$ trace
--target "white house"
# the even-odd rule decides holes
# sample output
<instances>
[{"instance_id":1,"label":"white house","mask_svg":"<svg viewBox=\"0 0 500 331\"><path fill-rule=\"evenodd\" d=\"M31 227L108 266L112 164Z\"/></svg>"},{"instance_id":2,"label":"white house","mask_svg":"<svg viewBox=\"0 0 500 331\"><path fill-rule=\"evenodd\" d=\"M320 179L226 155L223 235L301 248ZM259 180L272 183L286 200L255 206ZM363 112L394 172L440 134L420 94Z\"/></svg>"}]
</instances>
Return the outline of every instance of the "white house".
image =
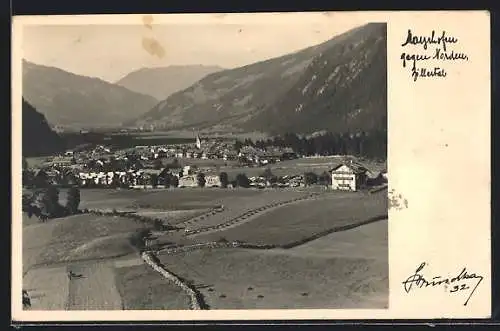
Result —
<instances>
[{"instance_id":1,"label":"white house","mask_svg":"<svg viewBox=\"0 0 500 331\"><path fill-rule=\"evenodd\" d=\"M332 185L332 189L336 190L340 190L357 191L362 185L366 184L367 174L370 171L363 166L352 162L341 164L331 170Z\"/></svg>"},{"instance_id":2,"label":"white house","mask_svg":"<svg viewBox=\"0 0 500 331\"><path fill-rule=\"evenodd\" d=\"M207 175L205 178L206 181L205 186L208 187L220 187L221 185L220 177L217 175Z\"/></svg>"},{"instance_id":3,"label":"white house","mask_svg":"<svg viewBox=\"0 0 500 331\"><path fill-rule=\"evenodd\" d=\"M197 176L195 175L186 175L188 176L183 176L179 178L179 187L197 187L198 185Z\"/></svg>"}]
</instances>

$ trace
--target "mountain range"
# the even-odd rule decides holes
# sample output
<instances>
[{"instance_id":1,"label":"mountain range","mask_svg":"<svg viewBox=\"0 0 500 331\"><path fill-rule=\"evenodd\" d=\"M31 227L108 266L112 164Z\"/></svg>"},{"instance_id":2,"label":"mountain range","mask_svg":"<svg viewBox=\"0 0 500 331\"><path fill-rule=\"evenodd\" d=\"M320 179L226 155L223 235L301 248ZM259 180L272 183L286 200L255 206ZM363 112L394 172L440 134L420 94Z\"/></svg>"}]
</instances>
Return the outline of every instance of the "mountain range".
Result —
<instances>
[{"instance_id":1,"label":"mountain range","mask_svg":"<svg viewBox=\"0 0 500 331\"><path fill-rule=\"evenodd\" d=\"M216 66L192 65L175 65L166 67L144 68L131 72L115 83L132 91L146 95L150 95L159 100L165 99L172 94L187 88L209 74L223 70L223 68Z\"/></svg>"},{"instance_id":2,"label":"mountain range","mask_svg":"<svg viewBox=\"0 0 500 331\"><path fill-rule=\"evenodd\" d=\"M119 126L122 122L136 117L150 109L158 102L154 97L131 91L121 86L116 85L97 78L88 77L75 74L53 67L39 65L23 60L23 74L23 97L46 117L47 121L52 125L79 127Z\"/></svg>"},{"instance_id":3,"label":"mountain range","mask_svg":"<svg viewBox=\"0 0 500 331\"><path fill-rule=\"evenodd\" d=\"M173 94L157 104L148 112L124 124L133 126L150 125L167 129L180 129L184 128L211 129L221 131L258 131L276 134L287 132L309 133L324 130L335 132L387 130L387 64L386 23L370 23L337 36L321 44L279 57L237 68L220 71L210 74L186 89Z\"/></svg>"},{"instance_id":4,"label":"mountain range","mask_svg":"<svg viewBox=\"0 0 500 331\"><path fill-rule=\"evenodd\" d=\"M22 103L22 155L26 157L32 156L49 155L60 152L64 150L64 143L60 136L50 128L44 115L40 113L29 103L23 98Z\"/></svg>"}]
</instances>

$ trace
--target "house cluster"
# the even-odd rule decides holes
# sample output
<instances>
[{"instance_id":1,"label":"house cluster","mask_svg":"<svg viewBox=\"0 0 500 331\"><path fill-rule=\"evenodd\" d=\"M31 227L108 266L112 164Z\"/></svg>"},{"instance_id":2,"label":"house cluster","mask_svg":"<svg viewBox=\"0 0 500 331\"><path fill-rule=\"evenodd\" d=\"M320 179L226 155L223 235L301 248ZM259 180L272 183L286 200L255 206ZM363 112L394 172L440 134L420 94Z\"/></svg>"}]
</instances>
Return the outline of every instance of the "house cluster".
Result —
<instances>
[{"instance_id":1,"label":"house cluster","mask_svg":"<svg viewBox=\"0 0 500 331\"><path fill-rule=\"evenodd\" d=\"M238 150L235 149L234 144L223 140L201 140L199 136L196 136L196 143L192 144L186 144L162 146L136 146L136 151L140 153L143 160L154 160L160 158L195 159L217 159L227 161L238 161L243 164L261 166L274 163L285 160L298 158L291 148L269 147L265 149L261 149L250 146L243 146Z\"/></svg>"},{"instance_id":2,"label":"house cluster","mask_svg":"<svg viewBox=\"0 0 500 331\"><path fill-rule=\"evenodd\" d=\"M170 145L152 146L136 146L135 148L136 152L140 153L142 158L152 160L162 158L194 159L220 159L228 161L229 160L237 160L237 153L234 149L234 147L230 142L222 140L218 140L202 141L199 136L196 136L196 143Z\"/></svg>"},{"instance_id":3,"label":"house cluster","mask_svg":"<svg viewBox=\"0 0 500 331\"><path fill-rule=\"evenodd\" d=\"M79 185L83 187L116 187L139 188L175 186L182 187L194 187L199 186L199 172L204 174L205 187L221 187L220 173L213 168L198 168L194 165L181 167L180 162L176 161L166 166L162 160L170 158L176 160L183 160L182 164L189 164L190 158L234 160L239 161L239 165L256 166L263 166L299 157L289 148L270 147L263 149L251 146L242 146L238 151L233 144L223 140L203 141L196 135L196 142L192 144L164 145L160 146L137 146L128 149L114 150L107 146L100 145L90 149L69 151L48 160L47 165L42 167L44 171L37 171L34 177L38 180L45 178L53 184L62 184ZM376 174L357 162L351 161L346 161L330 170L332 190L356 191L364 187L380 185L387 182L387 170ZM256 188L274 188L301 187L307 185L308 180L303 175L279 176L258 176L248 178L248 186ZM326 183L323 179L317 183L328 185L329 177Z\"/></svg>"},{"instance_id":4,"label":"house cluster","mask_svg":"<svg viewBox=\"0 0 500 331\"><path fill-rule=\"evenodd\" d=\"M291 148L272 148L260 149L255 147L249 146L243 146L240 150L237 156L239 160L243 163L248 164L252 164L258 166L264 166L269 164L273 164L281 161L293 159L298 158Z\"/></svg>"},{"instance_id":5,"label":"house cluster","mask_svg":"<svg viewBox=\"0 0 500 331\"><path fill-rule=\"evenodd\" d=\"M266 187L275 188L304 187L305 185L304 176L300 175L296 175L290 176L286 175L284 176L276 177L275 179L271 179L261 176L250 177L249 180L250 183L249 186L255 188L268 188Z\"/></svg>"}]
</instances>

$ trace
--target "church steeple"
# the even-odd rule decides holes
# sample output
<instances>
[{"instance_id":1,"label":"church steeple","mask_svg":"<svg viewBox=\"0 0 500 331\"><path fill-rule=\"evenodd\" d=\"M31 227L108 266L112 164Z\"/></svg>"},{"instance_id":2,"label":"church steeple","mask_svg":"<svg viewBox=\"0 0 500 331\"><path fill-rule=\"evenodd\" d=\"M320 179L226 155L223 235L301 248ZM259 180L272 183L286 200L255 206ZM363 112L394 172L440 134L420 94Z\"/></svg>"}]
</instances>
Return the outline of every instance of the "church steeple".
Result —
<instances>
[{"instance_id":1,"label":"church steeple","mask_svg":"<svg viewBox=\"0 0 500 331\"><path fill-rule=\"evenodd\" d=\"M196 147L199 149L201 149L201 141L199 135L200 134L196 134Z\"/></svg>"}]
</instances>

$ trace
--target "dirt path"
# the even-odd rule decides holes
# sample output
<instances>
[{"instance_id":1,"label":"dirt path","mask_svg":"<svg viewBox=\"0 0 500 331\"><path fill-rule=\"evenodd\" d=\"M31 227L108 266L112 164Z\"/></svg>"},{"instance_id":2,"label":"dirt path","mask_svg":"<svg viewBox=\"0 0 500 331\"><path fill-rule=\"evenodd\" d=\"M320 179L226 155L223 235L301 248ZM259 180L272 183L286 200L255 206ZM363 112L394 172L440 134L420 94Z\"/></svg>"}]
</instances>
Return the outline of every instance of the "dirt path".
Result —
<instances>
[{"instance_id":1,"label":"dirt path","mask_svg":"<svg viewBox=\"0 0 500 331\"><path fill-rule=\"evenodd\" d=\"M71 266L69 270L82 277L75 277L69 281L69 294L66 310L122 310L122 305L121 298L115 286L113 270L111 265L107 263L96 263L92 264Z\"/></svg>"}]
</instances>

